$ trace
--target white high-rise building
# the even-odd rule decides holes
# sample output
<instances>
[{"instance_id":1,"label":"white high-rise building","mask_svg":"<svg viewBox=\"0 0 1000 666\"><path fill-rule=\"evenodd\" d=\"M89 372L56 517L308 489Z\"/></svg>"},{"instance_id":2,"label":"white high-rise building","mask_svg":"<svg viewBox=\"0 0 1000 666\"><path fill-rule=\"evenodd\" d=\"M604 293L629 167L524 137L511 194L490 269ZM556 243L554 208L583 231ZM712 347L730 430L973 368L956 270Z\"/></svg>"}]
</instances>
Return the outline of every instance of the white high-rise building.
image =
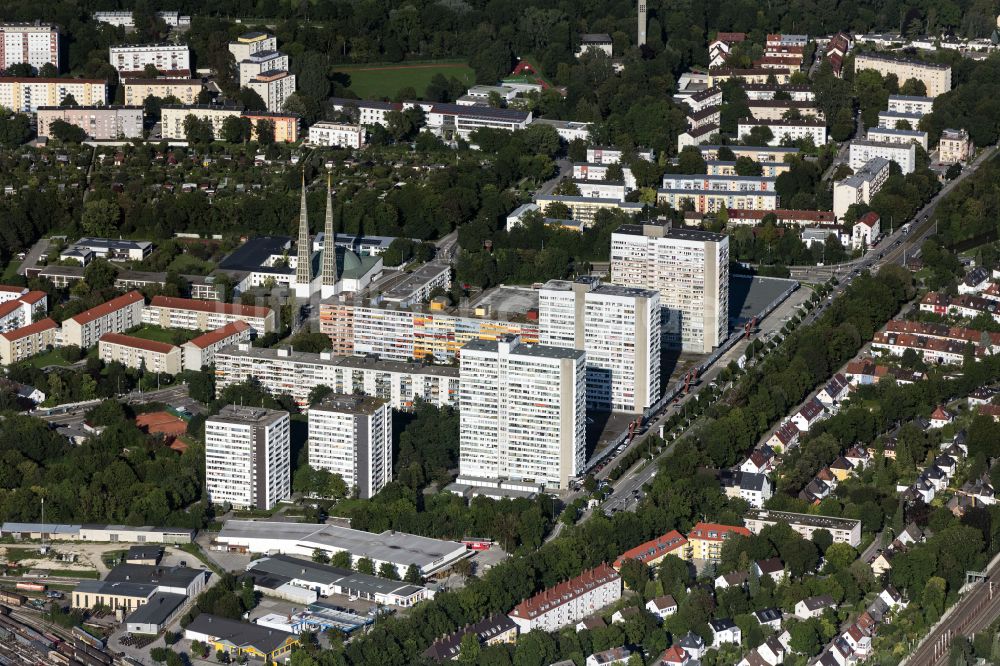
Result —
<instances>
[{"instance_id":1,"label":"white high-rise building","mask_svg":"<svg viewBox=\"0 0 1000 666\"><path fill-rule=\"evenodd\" d=\"M276 50L277 46L276 38L272 35L262 32L249 32L239 36L235 41L228 43L228 49L232 53L237 64L249 58L251 55L263 52Z\"/></svg>"},{"instance_id":2,"label":"white high-rise building","mask_svg":"<svg viewBox=\"0 0 1000 666\"><path fill-rule=\"evenodd\" d=\"M729 269L729 239L726 235L691 229L673 229L667 224L646 224L642 225L623 225L611 235L611 281L615 284L659 291L662 317L661 328L665 343L695 353L708 353L724 341L728 333Z\"/></svg>"},{"instance_id":3,"label":"white high-rise building","mask_svg":"<svg viewBox=\"0 0 1000 666\"><path fill-rule=\"evenodd\" d=\"M55 25L36 23L0 23L0 69L6 69L16 64L25 63L38 70L46 64L50 63L60 69L59 32Z\"/></svg>"},{"instance_id":4,"label":"white high-rise building","mask_svg":"<svg viewBox=\"0 0 1000 666\"><path fill-rule=\"evenodd\" d=\"M310 408L308 414L308 460L311 467L328 471L341 476L351 490L355 490L361 499L370 499L392 480L392 413L388 402L377 398L352 395L334 394L321 403Z\"/></svg>"},{"instance_id":5,"label":"white high-rise building","mask_svg":"<svg viewBox=\"0 0 1000 666\"><path fill-rule=\"evenodd\" d=\"M290 421L288 412L261 408L230 405L223 408L218 415L207 418L205 426L206 487L210 503L216 504L228 503L235 507L269 510L279 501L291 496L290 473Z\"/></svg>"},{"instance_id":6,"label":"white high-rise building","mask_svg":"<svg viewBox=\"0 0 1000 666\"><path fill-rule=\"evenodd\" d=\"M660 395L660 362L661 337L660 294L654 290L614 285L602 285L598 278L584 277L576 281L550 280L539 292L539 342L543 345L576 349L586 351L587 405L590 410L642 412L656 402Z\"/></svg>"},{"instance_id":7,"label":"white high-rise building","mask_svg":"<svg viewBox=\"0 0 1000 666\"><path fill-rule=\"evenodd\" d=\"M460 369L460 474L457 482L473 485L501 481L541 484L549 488L566 489L571 479L581 473L585 459L586 391L586 353L580 350L522 344L517 336L505 336L497 341L475 340L462 347Z\"/></svg>"}]
</instances>

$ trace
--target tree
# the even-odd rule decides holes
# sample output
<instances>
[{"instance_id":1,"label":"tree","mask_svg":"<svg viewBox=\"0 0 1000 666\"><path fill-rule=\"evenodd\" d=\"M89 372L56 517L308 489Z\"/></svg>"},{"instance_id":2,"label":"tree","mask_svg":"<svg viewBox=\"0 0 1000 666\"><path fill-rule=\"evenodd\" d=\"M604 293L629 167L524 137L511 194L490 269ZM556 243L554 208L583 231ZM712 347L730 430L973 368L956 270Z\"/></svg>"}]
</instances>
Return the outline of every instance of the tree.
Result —
<instances>
[{"instance_id":1,"label":"tree","mask_svg":"<svg viewBox=\"0 0 1000 666\"><path fill-rule=\"evenodd\" d=\"M360 573L370 575L375 575L375 569L373 561L366 557L362 557L357 562L357 571Z\"/></svg>"},{"instance_id":2,"label":"tree","mask_svg":"<svg viewBox=\"0 0 1000 666\"><path fill-rule=\"evenodd\" d=\"M208 144L214 140L214 131L211 122L207 119L201 119L192 114L188 114L183 121L183 126L185 137L189 144L194 146Z\"/></svg>"},{"instance_id":3,"label":"tree","mask_svg":"<svg viewBox=\"0 0 1000 666\"><path fill-rule=\"evenodd\" d=\"M60 103L59 107L72 107L79 106L79 104L75 98L72 93L67 93Z\"/></svg>"},{"instance_id":4,"label":"tree","mask_svg":"<svg viewBox=\"0 0 1000 666\"><path fill-rule=\"evenodd\" d=\"M90 236L103 237L110 237L114 235L118 227L120 212L118 205L112 201L90 199L84 205L81 220L81 225L85 233Z\"/></svg>"},{"instance_id":5,"label":"tree","mask_svg":"<svg viewBox=\"0 0 1000 666\"><path fill-rule=\"evenodd\" d=\"M705 159L703 158L699 149L695 146L686 146L681 152L678 157L678 172L684 174L703 174L707 172L707 167Z\"/></svg>"},{"instance_id":6,"label":"tree","mask_svg":"<svg viewBox=\"0 0 1000 666\"><path fill-rule=\"evenodd\" d=\"M478 663L481 651L481 646L477 634L471 631L462 636L460 641L458 663L473 665Z\"/></svg>"},{"instance_id":7,"label":"tree","mask_svg":"<svg viewBox=\"0 0 1000 666\"><path fill-rule=\"evenodd\" d=\"M111 263L103 259L99 258L93 260L86 267L84 273L84 279L92 290L103 290L112 288L117 278L118 271Z\"/></svg>"},{"instance_id":8,"label":"tree","mask_svg":"<svg viewBox=\"0 0 1000 666\"><path fill-rule=\"evenodd\" d=\"M55 65L47 61L39 70L38 76L41 78L53 78L58 77L59 73Z\"/></svg>"},{"instance_id":9,"label":"tree","mask_svg":"<svg viewBox=\"0 0 1000 666\"><path fill-rule=\"evenodd\" d=\"M378 576L379 576L393 580L399 580L399 576L397 568L394 564L385 561L379 568Z\"/></svg>"},{"instance_id":10,"label":"tree","mask_svg":"<svg viewBox=\"0 0 1000 666\"><path fill-rule=\"evenodd\" d=\"M333 389L328 386L320 384L311 389L307 399L310 406L314 406L323 401L325 398L333 393Z\"/></svg>"},{"instance_id":11,"label":"tree","mask_svg":"<svg viewBox=\"0 0 1000 666\"><path fill-rule=\"evenodd\" d=\"M223 121L220 132L220 138L225 142L233 144L244 143L249 137L245 125L245 119L237 116L228 116Z\"/></svg>"},{"instance_id":12,"label":"tree","mask_svg":"<svg viewBox=\"0 0 1000 666\"><path fill-rule=\"evenodd\" d=\"M327 564L331 561L329 557L322 549L314 549L312 556L312 561L321 564Z\"/></svg>"},{"instance_id":13,"label":"tree","mask_svg":"<svg viewBox=\"0 0 1000 666\"><path fill-rule=\"evenodd\" d=\"M353 561L350 551L342 550L332 555L330 559L330 565L336 567L350 570L353 569Z\"/></svg>"},{"instance_id":14,"label":"tree","mask_svg":"<svg viewBox=\"0 0 1000 666\"><path fill-rule=\"evenodd\" d=\"M80 127L69 123L58 118L49 124L49 130L54 138L64 143L71 143L78 144L86 140L87 136L86 132Z\"/></svg>"},{"instance_id":15,"label":"tree","mask_svg":"<svg viewBox=\"0 0 1000 666\"><path fill-rule=\"evenodd\" d=\"M762 165L748 156L740 156L735 161L735 170L738 176L761 176L763 172Z\"/></svg>"},{"instance_id":16,"label":"tree","mask_svg":"<svg viewBox=\"0 0 1000 666\"><path fill-rule=\"evenodd\" d=\"M743 144L749 146L764 146L769 145L774 138L772 130L767 125L758 125L751 128L744 139Z\"/></svg>"},{"instance_id":17,"label":"tree","mask_svg":"<svg viewBox=\"0 0 1000 666\"><path fill-rule=\"evenodd\" d=\"M927 93L926 86L921 80L910 78L905 81L900 88L900 95L921 96L926 96Z\"/></svg>"},{"instance_id":18,"label":"tree","mask_svg":"<svg viewBox=\"0 0 1000 666\"><path fill-rule=\"evenodd\" d=\"M143 77L149 79L157 79L160 73L156 66L150 63L145 66L143 70Z\"/></svg>"},{"instance_id":19,"label":"tree","mask_svg":"<svg viewBox=\"0 0 1000 666\"><path fill-rule=\"evenodd\" d=\"M0 146L7 147L15 147L22 144L30 138L31 134L31 123L30 119L27 115L18 113L12 113L1 107L0 108Z\"/></svg>"},{"instance_id":20,"label":"tree","mask_svg":"<svg viewBox=\"0 0 1000 666\"><path fill-rule=\"evenodd\" d=\"M411 563L408 567L403 580L412 584L418 585L422 583L422 577L418 566Z\"/></svg>"},{"instance_id":21,"label":"tree","mask_svg":"<svg viewBox=\"0 0 1000 666\"><path fill-rule=\"evenodd\" d=\"M818 654L822 646L821 637L817 627L817 621L813 619L802 622L794 622L788 629L791 637L790 644L791 649L810 657Z\"/></svg>"},{"instance_id":22,"label":"tree","mask_svg":"<svg viewBox=\"0 0 1000 666\"><path fill-rule=\"evenodd\" d=\"M945 603L945 597L947 582L942 578L937 576L933 576L928 579L921 596L921 605L924 610L925 619L928 626L934 624L941 616L943 612Z\"/></svg>"},{"instance_id":23,"label":"tree","mask_svg":"<svg viewBox=\"0 0 1000 666\"><path fill-rule=\"evenodd\" d=\"M266 103L256 91L247 87L242 87L239 92L239 102L249 111L266 111L267 107Z\"/></svg>"},{"instance_id":24,"label":"tree","mask_svg":"<svg viewBox=\"0 0 1000 666\"><path fill-rule=\"evenodd\" d=\"M857 557L857 551L847 543L834 543L827 548L825 555L826 560L828 564L838 571L847 569L854 561Z\"/></svg>"},{"instance_id":25,"label":"tree","mask_svg":"<svg viewBox=\"0 0 1000 666\"><path fill-rule=\"evenodd\" d=\"M267 119L261 119L256 122L254 126L254 133L257 142L262 145L271 145L275 143L275 126L274 121Z\"/></svg>"}]
</instances>

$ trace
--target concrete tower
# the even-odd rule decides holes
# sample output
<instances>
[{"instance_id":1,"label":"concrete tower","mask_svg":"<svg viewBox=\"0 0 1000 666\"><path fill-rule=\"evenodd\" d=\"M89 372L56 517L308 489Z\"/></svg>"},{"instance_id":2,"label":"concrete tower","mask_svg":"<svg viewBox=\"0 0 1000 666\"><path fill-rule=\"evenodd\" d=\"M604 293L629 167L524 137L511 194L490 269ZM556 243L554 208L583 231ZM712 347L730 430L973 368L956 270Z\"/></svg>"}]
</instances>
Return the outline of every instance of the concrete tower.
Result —
<instances>
[{"instance_id":1,"label":"concrete tower","mask_svg":"<svg viewBox=\"0 0 1000 666\"><path fill-rule=\"evenodd\" d=\"M297 260L295 293L297 297L307 299L311 297L311 248L309 230L306 191L303 170L302 179L300 213L299 229L297 249Z\"/></svg>"},{"instance_id":2,"label":"concrete tower","mask_svg":"<svg viewBox=\"0 0 1000 666\"><path fill-rule=\"evenodd\" d=\"M325 298L335 295L337 282L337 266L335 236L332 203L332 187L330 174L328 173L326 211L321 276L321 297Z\"/></svg>"},{"instance_id":3,"label":"concrete tower","mask_svg":"<svg viewBox=\"0 0 1000 666\"><path fill-rule=\"evenodd\" d=\"M646 44L647 22L647 0L638 0L638 22L637 45L641 47Z\"/></svg>"}]
</instances>

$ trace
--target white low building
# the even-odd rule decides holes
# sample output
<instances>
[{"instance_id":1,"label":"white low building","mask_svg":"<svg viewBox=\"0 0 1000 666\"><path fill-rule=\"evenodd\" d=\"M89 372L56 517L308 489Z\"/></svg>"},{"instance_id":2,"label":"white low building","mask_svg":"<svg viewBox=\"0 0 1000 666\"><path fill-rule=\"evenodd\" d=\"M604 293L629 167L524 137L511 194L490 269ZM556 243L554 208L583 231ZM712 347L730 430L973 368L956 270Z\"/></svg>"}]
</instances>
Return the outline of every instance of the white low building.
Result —
<instances>
[{"instance_id":1,"label":"white low building","mask_svg":"<svg viewBox=\"0 0 1000 666\"><path fill-rule=\"evenodd\" d=\"M310 144L329 147L343 147L358 149L365 145L365 128L361 125L321 121L316 123L309 128L308 140Z\"/></svg>"},{"instance_id":2,"label":"white low building","mask_svg":"<svg viewBox=\"0 0 1000 666\"><path fill-rule=\"evenodd\" d=\"M834 183L833 194L833 211L837 218L842 220L850 207L855 204L870 204L871 200L879 191L890 175L889 161L881 157L875 157L867 162L863 167L850 176Z\"/></svg>"},{"instance_id":3,"label":"white low building","mask_svg":"<svg viewBox=\"0 0 1000 666\"><path fill-rule=\"evenodd\" d=\"M927 133L923 131L877 127L868 128L867 135L868 141L904 144L915 143L919 145L926 151L928 148L928 137Z\"/></svg>"},{"instance_id":4,"label":"white low building","mask_svg":"<svg viewBox=\"0 0 1000 666\"><path fill-rule=\"evenodd\" d=\"M759 120L746 118L738 121L738 139L744 140L755 127L766 127L772 132L772 138L767 145L778 145L787 139L794 141L810 138L815 146L824 145L827 141L827 131L825 122L820 120Z\"/></svg>"},{"instance_id":5,"label":"white low building","mask_svg":"<svg viewBox=\"0 0 1000 666\"><path fill-rule=\"evenodd\" d=\"M311 557L317 550L329 556L344 551L350 552L355 566L362 557L371 560L377 571L384 562L394 565L398 571L405 572L411 564L416 565L424 577L445 569L467 556L467 547L461 543L419 536L397 531L387 531L377 534L335 525L243 520L227 520L213 543L213 549L239 553L282 554Z\"/></svg>"}]
</instances>

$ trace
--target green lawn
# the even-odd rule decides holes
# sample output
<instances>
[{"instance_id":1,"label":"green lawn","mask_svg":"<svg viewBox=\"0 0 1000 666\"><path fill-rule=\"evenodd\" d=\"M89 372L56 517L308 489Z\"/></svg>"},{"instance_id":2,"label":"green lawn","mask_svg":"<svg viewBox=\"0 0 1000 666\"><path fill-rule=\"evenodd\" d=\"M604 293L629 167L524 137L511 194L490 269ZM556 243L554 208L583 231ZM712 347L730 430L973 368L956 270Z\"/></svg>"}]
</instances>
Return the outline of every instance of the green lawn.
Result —
<instances>
[{"instance_id":1,"label":"green lawn","mask_svg":"<svg viewBox=\"0 0 1000 666\"><path fill-rule=\"evenodd\" d=\"M191 331L180 329L167 329L156 326L148 325L143 325L141 328L127 333L128 335L139 338L172 344L180 344L195 337L201 335L202 331Z\"/></svg>"},{"instance_id":2,"label":"green lawn","mask_svg":"<svg viewBox=\"0 0 1000 666\"><path fill-rule=\"evenodd\" d=\"M66 366L70 365L63 357L60 350L57 348L44 353L33 356L26 360L27 363L38 368L43 368L47 366Z\"/></svg>"},{"instance_id":3,"label":"green lawn","mask_svg":"<svg viewBox=\"0 0 1000 666\"><path fill-rule=\"evenodd\" d=\"M20 268L21 262L14 258L7 266L0 278L5 284L8 284L17 274L18 269Z\"/></svg>"},{"instance_id":4,"label":"green lawn","mask_svg":"<svg viewBox=\"0 0 1000 666\"><path fill-rule=\"evenodd\" d=\"M436 74L441 74L447 79L454 77L471 87L475 82L475 73L464 61L429 61L425 62L377 64L369 64L341 67L336 71L350 79L344 83L363 99L375 99L395 96L398 91L405 87L413 87L418 97L422 97L427 86Z\"/></svg>"}]
</instances>

